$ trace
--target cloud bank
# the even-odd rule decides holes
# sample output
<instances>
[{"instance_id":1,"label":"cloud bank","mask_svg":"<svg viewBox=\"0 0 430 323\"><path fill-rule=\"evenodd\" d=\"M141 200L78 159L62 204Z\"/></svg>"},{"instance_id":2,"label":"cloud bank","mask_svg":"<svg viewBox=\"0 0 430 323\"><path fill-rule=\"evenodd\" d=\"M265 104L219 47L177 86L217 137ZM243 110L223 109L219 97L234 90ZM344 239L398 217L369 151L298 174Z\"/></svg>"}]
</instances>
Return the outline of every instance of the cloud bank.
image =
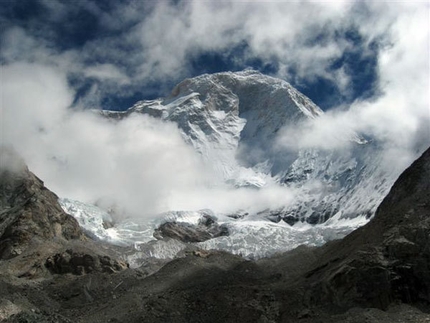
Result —
<instances>
[{"instance_id":1,"label":"cloud bank","mask_svg":"<svg viewBox=\"0 0 430 323\"><path fill-rule=\"evenodd\" d=\"M2 117L9 122L2 122L2 144L12 145L24 156L32 170L46 181L47 185L63 196L69 196L83 201L94 202L101 199L124 205L134 213L149 214L163 210L163 201L167 199L171 191L179 190L196 185L205 180L203 168L193 151L183 141L176 126L145 116L132 116L122 122L113 122L102 118L93 112L72 110L68 108L73 101L73 93L67 85L66 76L54 68L35 64L17 63L3 68L2 75L4 84L2 102Z\"/></svg>"},{"instance_id":2,"label":"cloud bank","mask_svg":"<svg viewBox=\"0 0 430 323\"><path fill-rule=\"evenodd\" d=\"M210 208L219 212L230 212L258 205L259 208L286 204L291 196L288 189L271 186L263 192L247 189L237 190L226 187L212 172L211 166L205 165L195 151L184 142L176 125L144 115L133 115L119 122L104 118L94 111L70 109L74 94L68 85L66 76L57 68L38 64L14 63L3 68L2 75L4 84L2 100L2 120L8 120L2 124L2 145L12 145L28 162L30 169L43 179L47 186L62 196L100 205L107 208L115 207L120 215L139 217L147 217L171 210L184 210Z\"/></svg>"}]
</instances>

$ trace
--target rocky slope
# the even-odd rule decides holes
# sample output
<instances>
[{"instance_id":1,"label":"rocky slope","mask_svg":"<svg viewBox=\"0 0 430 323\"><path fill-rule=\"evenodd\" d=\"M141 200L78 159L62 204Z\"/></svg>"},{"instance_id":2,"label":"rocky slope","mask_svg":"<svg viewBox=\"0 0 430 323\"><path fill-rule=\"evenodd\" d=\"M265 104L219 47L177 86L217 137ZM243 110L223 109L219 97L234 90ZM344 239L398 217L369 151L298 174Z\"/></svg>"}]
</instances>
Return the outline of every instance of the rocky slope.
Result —
<instances>
[{"instance_id":1,"label":"rocky slope","mask_svg":"<svg viewBox=\"0 0 430 323\"><path fill-rule=\"evenodd\" d=\"M323 295L334 304L343 307L348 307L356 305L385 309L392 303L396 301L418 304L430 304L430 237L430 150L428 150L407 169L399 178L376 212L375 219L365 226L357 230L339 242L335 242L323 248L323 254L316 268L308 274L309 279L315 281L312 285L314 299L321 301Z\"/></svg>"},{"instance_id":2,"label":"rocky slope","mask_svg":"<svg viewBox=\"0 0 430 323\"><path fill-rule=\"evenodd\" d=\"M73 217L65 213L58 203L58 197L50 191L45 188L42 181L29 171L22 160L10 149L2 148L1 154L2 160L0 171L1 195L0 199L1 203L0 224L0 259L7 259L12 258L20 254L28 248L34 239L42 241L53 239L62 239L66 240L79 239L83 237L82 231L77 222ZM5 168L7 161L11 161L12 167Z\"/></svg>"},{"instance_id":3,"label":"rocky slope","mask_svg":"<svg viewBox=\"0 0 430 323\"><path fill-rule=\"evenodd\" d=\"M9 276L2 274L0 278L0 315L4 322L234 322L415 322L428 322L430 309L429 245L430 225L430 148L402 174L378 209L374 219L342 240L332 242L321 248L300 247L290 252L258 261L248 261L225 252L213 251L184 250L180 257L166 264L152 262L149 258L145 267L112 272L90 271L83 275L61 274L57 271L45 276L21 275L19 270L10 270L20 257L21 263L33 261L31 257L24 258L20 255L14 258L0 260L0 269L9 267ZM45 260L51 259L48 254L40 251Z\"/></svg>"},{"instance_id":4,"label":"rocky slope","mask_svg":"<svg viewBox=\"0 0 430 323\"><path fill-rule=\"evenodd\" d=\"M37 309L33 298L28 295L27 290L31 290L31 294L38 298L44 298L49 304L49 296L40 293L39 282L51 279L53 274L64 274L68 273L80 275L97 272L115 273L128 268L126 262L116 259L119 253L114 250L109 250L86 237L75 219L63 211L58 202L58 197L44 186L43 182L32 173L28 169L20 158L12 149L5 147L0 147L0 275L0 320L9 322L10 315ZM49 315L56 322L55 315Z\"/></svg>"}]
</instances>

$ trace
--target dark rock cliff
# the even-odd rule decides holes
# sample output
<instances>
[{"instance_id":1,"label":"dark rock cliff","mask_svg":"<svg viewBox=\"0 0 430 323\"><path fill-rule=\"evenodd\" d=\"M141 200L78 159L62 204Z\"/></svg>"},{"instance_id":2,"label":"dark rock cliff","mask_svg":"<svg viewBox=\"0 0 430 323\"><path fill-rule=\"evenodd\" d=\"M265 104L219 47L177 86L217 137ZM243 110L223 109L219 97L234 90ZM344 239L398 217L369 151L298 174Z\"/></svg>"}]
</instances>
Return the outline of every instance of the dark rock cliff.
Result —
<instances>
[{"instance_id":1,"label":"dark rock cliff","mask_svg":"<svg viewBox=\"0 0 430 323\"><path fill-rule=\"evenodd\" d=\"M64 274L69 273L81 275L93 272L104 272L111 273L127 269L128 265L124 261L118 260L105 252L104 248L85 236L75 218L64 212L58 202L58 197L43 185L45 184L29 170L21 158L11 148L0 147L0 258L0 274L10 275L23 278L33 279L45 277L50 277L49 273L54 274Z\"/></svg>"},{"instance_id":2,"label":"dark rock cliff","mask_svg":"<svg viewBox=\"0 0 430 323\"><path fill-rule=\"evenodd\" d=\"M306 274L311 284L313 301L320 304L329 301L334 305L341 307L362 306L385 309L394 302L399 302L415 304L430 304L430 148L400 176L377 210L374 219L342 240L331 243L323 248L323 253L314 269Z\"/></svg>"},{"instance_id":3,"label":"dark rock cliff","mask_svg":"<svg viewBox=\"0 0 430 323\"><path fill-rule=\"evenodd\" d=\"M71 216L65 213L58 203L58 197L44 186L43 182L32 173L28 169L20 158L10 149L2 148L1 156L3 162L0 169L0 259L7 259L15 257L24 251L29 245L33 239L49 240L55 238L69 240L82 238L83 234L77 221Z\"/></svg>"}]
</instances>

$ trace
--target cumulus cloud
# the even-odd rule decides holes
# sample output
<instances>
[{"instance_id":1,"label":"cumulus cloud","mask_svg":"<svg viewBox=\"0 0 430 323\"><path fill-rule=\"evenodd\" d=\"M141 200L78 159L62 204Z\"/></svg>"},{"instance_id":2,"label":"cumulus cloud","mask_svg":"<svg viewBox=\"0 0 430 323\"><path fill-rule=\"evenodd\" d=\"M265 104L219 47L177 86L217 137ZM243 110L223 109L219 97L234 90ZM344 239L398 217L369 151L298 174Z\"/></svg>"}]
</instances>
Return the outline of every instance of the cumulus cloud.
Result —
<instances>
[{"instance_id":1,"label":"cumulus cloud","mask_svg":"<svg viewBox=\"0 0 430 323\"><path fill-rule=\"evenodd\" d=\"M310 120L300 125L283 129L278 137L277 146L289 150L295 150L306 148L342 149L351 147L352 143L359 138L355 138L354 133L364 135L377 143L382 149L387 168L402 170L430 144L430 112L429 89L430 71L428 51L429 45L428 4L421 5L404 3L388 7L379 4L371 5L372 16L379 16L379 22L375 25L361 25L362 32L370 39L376 34L385 33L390 42L380 50L378 64L378 72L380 76L380 95L370 100L358 100L346 109L335 109L328 112L321 118Z\"/></svg>"},{"instance_id":2,"label":"cumulus cloud","mask_svg":"<svg viewBox=\"0 0 430 323\"><path fill-rule=\"evenodd\" d=\"M73 92L69 87L63 72L55 68L41 65L24 63L16 63L2 68L2 144L13 145L28 162L31 169L45 180L48 186L61 195L92 202L102 197L126 205L130 212L146 214L164 210L163 200L173 191L196 185L204 179L202 167L193 151L183 141L176 126L144 116L133 116L120 123L109 121L90 111L75 111L68 108L73 100Z\"/></svg>"},{"instance_id":3,"label":"cumulus cloud","mask_svg":"<svg viewBox=\"0 0 430 323\"><path fill-rule=\"evenodd\" d=\"M260 57L264 60L276 59L283 68L279 76L290 77L288 68L294 65L296 78L309 78L322 77L337 79L336 73L330 74L327 69L334 59L339 58L349 43L339 38L335 39L335 34L348 27L352 4L348 2L323 3L275 2L250 1L246 2L226 1L214 3L193 1L175 5L162 0L139 26L137 34L144 50L144 59L140 69L145 76L150 73L155 77L166 77L185 73L189 56L208 51L223 51L242 42L249 44L247 55ZM312 38L324 31L326 41L320 42Z\"/></svg>"},{"instance_id":4,"label":"cumulus cloud","mask_svg":"<svg viewBox=\"0 0 430 323\"><path fill-rule=\"evenodd\" d=\"M377 28L363 31L364 36L361 54L371 50L372 41L386 34L387 21L379 22L376 14L363 4L346 1L322 2L246 1L225 1L219 2L195 1L119 2L110 2L105 6L100 6L95 2L88 0L72 6L56 1L40 1L44 11L43 23L26 22L22 28L6 25L3 35L5 42L2 53L3 59L9 62L25 59L38 62L54 61L81 82L75 83L75 88L88 81L97 82L97 88L100 98L116 95L122 96L133 92L138 92L148 84L159 84L173 79L177 82L189 76L192 59L204 53L222 53L245 44L245 51L234 57L235 64L239 66L252 58L258 58L264 63L276 62L278 76L299 84L322 78L337 84L340 92L348 96L351 72L341 66L332 69L332 64L354 45L346 35L347 31L376 23ZM83 22L89 36L84 41L77 30L81 17L88 17Z\"/></svg>"}]
</instances>

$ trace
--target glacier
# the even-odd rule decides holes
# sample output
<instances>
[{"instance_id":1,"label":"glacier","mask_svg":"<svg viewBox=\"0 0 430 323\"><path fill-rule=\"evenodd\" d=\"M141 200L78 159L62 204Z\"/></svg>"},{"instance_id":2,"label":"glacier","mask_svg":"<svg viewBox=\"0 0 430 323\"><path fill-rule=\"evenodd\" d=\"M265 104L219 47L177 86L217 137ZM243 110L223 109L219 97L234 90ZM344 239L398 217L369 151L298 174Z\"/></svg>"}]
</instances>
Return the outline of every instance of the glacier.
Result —
<instances>
[{"instance_id":1,"label":"glacier","mask_svg":"<svg viewBox=\"0 0 430 323\"><path fill-rule=\"evenodd\" d=\"M382 158L378 141L341 128L332 139L344 142L345 149L311 147L299 149L286 149L279 145L280 135L284 130L323 117L324 113L319 107L285 81L250 70L239 72L228 72L203 75L180 82L166 98L140 101L126 111L96 111L94 112L117 123L133 114L142 114L176 124L184 141L198 153L202 160L214 173L221 183L233 189L251 189L263 192L271 187L285 188L294 193L292 197L282 205L270 207L254 205L252 209L232 211L246 216L228 216L222 213L214 214L220 223L228 226L231 235L217 238L196 244L200 248L225 250L250 258L259 258L295 248L300 244L320 245L330 240L340 238L367 222L374 214L377 206L388 192L401 170L382 167ZM171 210L163 214L158 214L149 219L124 219L105 229L102 222L110 217L101 209L63 198L60 203L66 211L76 217L80 223L93 237L122 245L133 245L140 255L156 257L171 257L176 252L183 249L180 243L154 242L152 235L154 228L166 221L181 221L193 224L208 210ZM146 252L142 246L149 243L152 251Z\"/></svg>"},{"instance_id":2,"label":"glacier","mask_svg":"<svg viewBox=\"0 0 430 323\"><path fill-rule=\"evenodd\" d=\"M226 224L229 230L230 235L215 238L202 242L192 244L199 248L207 250L224 250L248 259L258 259L271 256L281 252L292 250L300 245L319 246L331 240L340 239L352 231L365 224L369 220L362 216L351 219L340 219L340 212L325 223L315 225L299 222L292 226L282 221L276 223L256 217L248 217L233 219L226 215L218 214L219 224ZM107 228L102 223L107 220L112 221L111 216L103 209L97 206L61 197L59 201L62 208L68 213L74 216L88 235L97 240L101 240L122 247L131 247L125 257L132 267L136 268L142 265L147 258L172 259L189 245L172 239L162 240L155 239L153 235L154 230L163 222L182 222L190 224L197 224L203 214L213 214L210 210L188 211L170 211L148 220L129 219L118 223L111 227Z\"/></svg>"}]
</instances>

